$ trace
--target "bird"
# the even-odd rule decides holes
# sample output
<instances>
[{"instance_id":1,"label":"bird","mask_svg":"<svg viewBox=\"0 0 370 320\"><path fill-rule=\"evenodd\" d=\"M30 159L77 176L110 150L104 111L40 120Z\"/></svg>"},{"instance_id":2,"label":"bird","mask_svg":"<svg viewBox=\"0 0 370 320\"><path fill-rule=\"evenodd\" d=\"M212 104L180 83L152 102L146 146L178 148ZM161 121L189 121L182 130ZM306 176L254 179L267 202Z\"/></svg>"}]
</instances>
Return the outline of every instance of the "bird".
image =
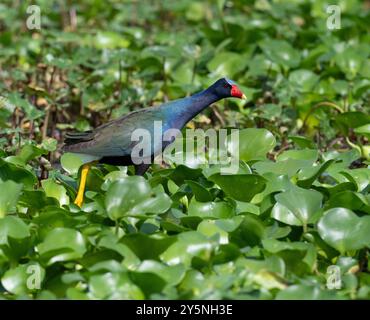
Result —
<instances>
[{"instance_id":1,"label":"bird","mask_svg":"<svg viewBox=\"0 0 370 320\"><path fill-rule=\"evenodd\" d=\"M78 207L82 207L86 182L88 173L92 166L98 163L109 164L121 166L135 165L135 175L144 175L150 166L148 162L137 164L132 158L132 152L138 142L132 140L132 133L137 129L143 128L148 130L153 135L153 125L154 121L161 121L162 128L162 132L170 128L180 130L192 119L202 111L213 103L222 99L232 97L243 99L247 99L235 82L226 78L221 78L206 89L193 95L172 101L156 106L148 107L133 111L116 119L106 123L92 130L83 132L70 132L66 133L62 151L72 153L81 154L87 157L81 169L79 185L77 195L74 202ZM174 139L151 146L150 153L151 158L161 153Z\"/></svg>"}]
</instances>

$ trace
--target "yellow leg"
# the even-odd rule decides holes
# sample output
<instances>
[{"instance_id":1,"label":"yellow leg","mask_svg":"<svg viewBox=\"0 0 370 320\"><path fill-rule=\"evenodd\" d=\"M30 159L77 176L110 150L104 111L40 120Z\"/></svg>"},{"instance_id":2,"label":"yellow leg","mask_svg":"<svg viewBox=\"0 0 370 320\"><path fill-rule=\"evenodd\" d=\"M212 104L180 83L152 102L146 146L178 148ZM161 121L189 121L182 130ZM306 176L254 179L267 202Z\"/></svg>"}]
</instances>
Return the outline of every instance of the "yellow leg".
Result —
<instances>
[{"instance_id":1,"label":"yellow leg","mask_svg":"<svg viewBox=\"0 0 370 320\"><path fill-rule=\"evenodd\" d=\"M74 202L77 206L81 207L83 203L84 193L86 184L87 176L92 164L86 164L82 166L80 182L78 191L77 196Z\"/></svg>"}]
</instances>

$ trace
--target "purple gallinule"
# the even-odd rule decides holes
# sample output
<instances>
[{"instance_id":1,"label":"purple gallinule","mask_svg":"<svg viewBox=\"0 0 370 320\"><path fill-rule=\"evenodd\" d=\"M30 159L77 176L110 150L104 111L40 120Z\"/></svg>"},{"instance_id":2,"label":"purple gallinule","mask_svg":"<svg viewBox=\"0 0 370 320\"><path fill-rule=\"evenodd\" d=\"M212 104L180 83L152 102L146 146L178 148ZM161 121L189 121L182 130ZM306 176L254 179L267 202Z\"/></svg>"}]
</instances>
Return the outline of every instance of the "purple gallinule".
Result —
<instances>
[{"instance_id":1,"label":"purple gallinule","mask_svg":"<svg viewBox=\"0 0 370 320\"><path fill-rule=\"evenodd\" d=\"M67 133L63 150L65 152L78 153L91 156L94 161L88 162L82 166L80 182L75 204L81 207L83 199L87 175L91 165L97 162L111 164L126 166L134 164L135 166L135 174L142 175L146 172L150 165L145 163L135 165L131 159L131 153L136 143L132 141L132 134L136 129L141 128L147 129L153 135L153 125L154 121L161 121L162 127L162 133L171 128L181 130L186 124L204 109L213 103L224 98L233 97L245 99L245 96L234 82L225 78L221 78L205 90L188 97L169 102L158 106L146 108L132 112L117 119L107 123L91 131L75 133ZM154 144L151 148L151 156L153 157L163 151L166 146L172 142L163 142L159 147Z\"/></svg>"}]
</instances>

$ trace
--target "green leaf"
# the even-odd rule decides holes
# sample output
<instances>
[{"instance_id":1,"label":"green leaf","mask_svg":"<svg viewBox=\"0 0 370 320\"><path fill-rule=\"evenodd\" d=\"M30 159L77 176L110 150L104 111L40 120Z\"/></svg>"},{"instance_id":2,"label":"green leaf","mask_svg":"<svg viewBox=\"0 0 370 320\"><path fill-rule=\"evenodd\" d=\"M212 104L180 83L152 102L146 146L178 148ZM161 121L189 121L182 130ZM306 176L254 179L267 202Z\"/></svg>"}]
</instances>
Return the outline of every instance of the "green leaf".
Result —
<instances>
[{"instance_id":1,"label":"green leaf","mask_svg":"<svg viewBox=\"0 0 370 320\"><path fill-rule=\"evenodd\" d=\"M228 151L232 154L239 154L240 159L245 161L258 160L265 159L267 153L273 149L276 143L275 137L268 130L264 129L247 128L239 131L239 142L231 141L228 146Z\"/></svg>"},{"instance_id":2,"label":"green leaf","mask_svg":"<svg viewBox=\"0 0 370 320\"><path fill-rule=\"evenodd\" d=\"M142 177L136 176L130 176L113 182L109 187L105 199L105 205L109 216L112 220L116 220L124 216L132 209L137 205L148 198L150 196L151 190L149 183Z\"/></svg>"},{"instance_id":3,"label":"green leaf","mask_svg":"<svg viewBox=\"0 0 370 320\"><path fill-rule=\"evenodd\" d=\"M295 188L275 195L275 200L281 205L275 208L274 214L276 215L273 217L279 220L278 218L282 218L282 222L288 223L288 221L294 222L295 224L300 220L301 225L305 226L309 223L314 222L320 212L321 207L322 203L323 197L319 192L312 190L308 190L300 188ZM282 205L285 209L281 210ZM296 219L291 216L292 213Z\"/></svg>"},{"instance_id":4,"label":"green leaf","mask_svg":"<svg viewBox=\"0 0 370 320\"><path fill-rule=\"evenodd\" d=\"M260 44L261 48L267 57L278 64L287 69L294 68L298 66L300 61L300 56L299 52L294 49L287 41L281 40L266 39Z\"/></svg>"},{"instance_id":5,"label":"green leaf","mask_svg":"<svg viewBox=\"0 0 370 320\"><path fill-rule=\"evenodd\" d=\"M310 243L300 242L292 242L280 241L273 239L265 239L261 241L265 250L269 253L281 257L285 261L288 271L293 272L298 275L302 275L313 271L316 265L317 261L316 262L317 254L316 249L314 245Z\"/></svg>"},{"instance_id":6,"label":"green leaf","mask_svg":"<svg viewBox=\"0 0 370 320\"><path fill-rule=\"evenodd\" d=\"M14 182L10 180L9 180L5 182L0 182L0 218L2 218L13 209L17 202L22 189L22 185Z\"/></svg>"},{"instance_id":7,"label":"green leaf","mask_svg":"<svg viewBox=\"0 0 370 320\"><path fill-rule=\"evenodd\" d=\"M326 170L334 161L335 160L331 159L320 165L311 167L304 168L299 172L298 177L297 185L304 188L309 188L317 178L321 176Z\"/></svg>"},{"instance_id":8,"label":"green leaf","mask_svg":"<svg viewBox=\"0 0 370 320\"><path fill-rule=\"evenodd\" d=\"M369 202L365 195L349 190L345 190L341 192L339 191L335 193L330 197L329 201L326 202L325 206L327 209L331 208L340 207L349 209L355 211L362 211L366 213L370 214L370 207Z\"/></svg>"},{"instance_id":9,"label":"green leaf","mask_svg":"<svg viewBox=\"0 0 370 320\"><path fill-rule=\"evenodd\" d=\"M228 218L234 215L234 209L229 203L225 202L198 202L193 200L190 204L188 212L188 216L196 216L204 218Z\"/></svg>"},{"instance_id":10,"label":"green leaf","mask_svg":"<svg viewBox=\"0 0 370 320\"><path fill-rule=\"evenodd\" d=\"M310 163L311 166L317 159L318 157L318 150L304 149L302 150L289 150L285 151L278 155L277 160L278 161L282 161L290 159L299 160L304 160Z\"/></svg>"},{"instance_id":11,"label":"green leaf","mask_svg":"<svg viewBox=\"0 0 370 320\"><path fill-rule=\"evenodd\" d=\"M311 92L316 84L318 83L319 78L316 74L309 70L299 69L301 70L296 70L290 73L289 77L289 81L296 91L304 93Z\"/></svg>"},{"instance_id":12,"label":"green leaf","mask_svg":"<svg viewBox=\"0 0 370 320\"><path fill-rule=\"evenodd\" d=\"M230 175L226 175L216 174L209 177L209 180L214 182L230 197L236 200L241 201L249 202L255 195L263 191L266 184L266 180L261 176L254 174Z\"/></svg>"},{"instance_id":13,"label":"green leaf","mask_svg":"<svg viewBox=\"0 0 370 320\"><path fill-rule=\"evenodd\" d=\"M370 246L370 216L359 217L350 210L343 208L334 208L325 212L323 216L318 223L317 227L320 235L329 245L338 250L343 254L347 251L356 250Z\"/></svg>"},{"instance_id":14,"label":"green leaf","mask_svg":"<svg viewBox=\"0 0 370 320\"><path fill-rule=\"evenodd\" d=\"M48 179L46 180L42 180L42 182L41 183L47 197L51 197L57 199L59 203L61 206L70 204L69 203L69 197L68 197L66 189L61 185L57 183L53 180L52 179Z\"/></svg>"},{"instance_id":15,"label":"green leaf","mask_svg":"<svg viewBox=\"0 0 370 320\"><path fill-rule=\"evenodd\" d=\"M288 208L278 202L274 205L274 206L271 212L271 217L272 217L277 220L287 224L290 225L302 226L303 225L302 221L295 216Z\"/></svg>"},{"instance_id":16,"label":"green leaf","mask_svg":"<svg viewBox=\"0 0 370 320\"><path fill-rule=\"evenodd\" d=\"M2 219L0 219L0 251L2 250L5 255L12 260L16 260L26 254L32 244L32 241L30 241L30 229L28 225L19 218L14 216L6 216Z\"/></svg>"},{"instance_id":17,"label":"green leaf","mask_svg":"<svg viewBox=\"0 0 370 320\"><path fill-rule=\"evenodd\" d=\"M164 235L147 235L140 233L136 234L131 234L124 237L119 242L128 246L136 255L138 257L142 260L158 259L158 256L166 250L170 246L176 241L176 237L171 237Z\"/></svg>"},{"instance_id":18,"label":"green leaf","mask_svg":"<svg viewBox=\"0 0 370 320\"><path fill-rule=\"evenodd\" d=\"M216 77L221 77L227 75L231 78L239 72L243 71L247 65L248 61L242 55L232 52L219 52L207 65L208 70Z\"/></svg>"},{"instance_id":19,"label":"green leaf","mask_svg":"<svg viewBox=\"0 0 370 320\"><path fill-rule=\"evenodd\" d=\"M297 145L299 147L303 149L305 148L310 149L315 149L315 146L313 142L309 138L302 136L289 136L288 138L293 141L293 143Z\"/></svg>"},{"instance_id":20,"label":"green leaf","mask_svg":"<svg viewBox=\"0 0 370 320\"><path fill-rule=\"evenodd\" d=\"M212 237L217 236L220 244L226 244L229 242L228 239L228 233L215 223L215 220L204 220L197 226L197 231L204 235L208 237Z\"/></svg>"},{"instance_id":21,"label":"green leaf","mask_svg":"<svg viewBox=\"0 0 370 320\"><path fill-rule=\"evenodd\" d=\"M32 189L35 183L36 184L37 183L37 179L35 175L28 170L17 165L7 162L0 158L0 181L3 181L12 180L17 183L22 184L23 184L25 188L30 189Z\"/></svg>"},{"instance_id":22,"label":"green leaf","mask_svg":"<svg viewBox=\"0 0 370 320\"><path fill-rule=\"evenodd\" d=\"M361 127L368 124L370 121L370 115L366 114L362 112L352 111L348 112L347 112L339 114L335 117L335 122L339 128L344 134L348 135L350 129Z\"/></svg>"},{"instance_id":23,"label":"green leaf","mask_svg":"<svg viewBox=\"0 0 370 320\"><path fill-rule=\"evenodd\" d=\"M157 261L151 260L144 260L140 265L137 270L140 272L148 272L156 274L165 280L169 286L174 286L178 284L184 276L185 272L185 267L180 264L172 266L168 266L164 264Z\"/></svg>"},{"instance_id":24,"label":"green leaf","mask_svg":"<svg viewBox=\"0 0 370 320\"><path fill-rule=\"evenodd\" d=\"M279 292L276 297L277 300L319 300L338 299L333 291L325 291L316 286L306 285L292 285L286 289Z\"/></svg>"},{"instance_id":25,"label":"green leaf","mask_svg":"<svg viewBox=\"0 0 370 320\"><path fill-rule=\"evenodd\" d=\"M144 299L144 294L137 285L133 284L129 277L127 273L117 273L107 272L107 273L91 276L89 283L89 287L91 292L92 298L97 299L113 299L111 300L132 299L137 300Z\"/></svg>"},{"instance_id":26,"label":"green leaf","mask_svg":"<svg viewBox=\"0 0 370 320\"><path fill-rule=\"evenodd\" d=\"M340 69L345 75L347 79L351 80L355 78L355 77L361 69L362 65L365 61L365 58L354 48L350 47L339 53L337 53L334 59L336 64L337 64Z\"/></svg>"},{"instance_id":27,"label":"green leaf","mask_svg":"<svg viewBox=\"0 0 370 320\"><path fill-rule=\"evenodd\" d=\"M20 97L19 93L11 93L8 98L10 103L20 108L27 114L27 118L31 120L35 120L43 116L45 112L38 109L32 104L27 100Z\"/></svg>"},{"instance_id":28,"label":"green leaf","mask_svg":"<svg viewBox=\"0 0 370 320\"><path fill-rule=\"evenodd\" d=\"M57 262L74 260L78 259L82 257L86 251L86 246L85 241L81 233L73 229L65 228L56 228L49 232L46 236L42 243L37 246L38 251L42 259L49 265Z\"/></svg>"},{"instance_id":29,"label":"green leaf","mask_svg":"<svg viewBox=\"0 0 370 320\"><path fill-rule=\"evenodd\" d=\"M8 240L9 238L17 240L22 240L27 238L30 237L29 226L23 222L20 218L12 216L8 216L0 220L0 245L8 244Z\"/></svg>"},{"instance_id":30,"label":"green leaf","mask_svg":"<svg viewBox=\"0 0 370 320\"><path fill-rule=\"evenodd\" d=\"M214 200L212 195L206 188L196 181L187 180L185 181L190 187L191 188L196 200L202 202L206 202Z\"/></svg>"},{"instance_id":31,"label":"green leaf","mask_svg":"<svg viewBox=\"0 0 370 320\"><path fill-rule=\"evenodd\" d=\"M29 161L39 156L47 153L47 151L39 148L33 145L25 145L21 150L19 154L16 157L18 158L25 164Z\"/></svg>"},{"instance_id":32,"label":"green leaf","mask_svg":"<svg viewBox=\"0 0 370 320\"><path fill-rule=\"evenodd\" d=\"M80 168L83 164L97 160L97 157L83 154L68 153L64 153L61 158L61 164L64 170L68 173L72 175L77 175L78 172Z\"/></svg>"},{"instance_id":33,"label":"green leaf","mask_svg":"<svg viewBox=\"0 0 370 320\"><path fill-rule=\"evenodd\" d=\"M370 139L370 123L369 123L367 124L366 124L362 126L360 126L354 129L354 132L357 134L365 136L369 139Z\"/></svg>"},{"instance_id":34,"label":"green leaf","mask_svg":"<svg viewBox=\"0 0 370 320\"><path fill-rule=\"evenodd\" d=\"M1 283L6 290L11 293L17 295L21 295L33 292L39 290L41 287L42 282L45 276L45 270L36 262L29 262L29 263L7 270L1 279Z\"/></svg>"},{"instance_id":35,"label":"green leaf","mask_svg":"<svg viewBox=\"0 0 370 320\"><path fill-rule=\"evenodd\" d=\"M165 263L172 266L181 263L188 266L191 264L193 257L197 257L204 261L210 260L211 255L214 245L207 237L202 234L198 232L192 231L187 232L183 232L178 236L178 240L174 243L165 251L160 255L160 259Z\"/></svg>"},{"instance_id":36,"label":"green leaf","mask_svg":"<svg viewBox=\"0 0 370 320\"><path fill-rule=\"evenodd\" d=\"M258 217L251 214L243 214L241 222L235 230L231 230L230 234L230 238L231 242L236 244L241 247L251 246L259 245L261 241L265 235L265 228L262 222Z\"/></svg>"}]
</instances>

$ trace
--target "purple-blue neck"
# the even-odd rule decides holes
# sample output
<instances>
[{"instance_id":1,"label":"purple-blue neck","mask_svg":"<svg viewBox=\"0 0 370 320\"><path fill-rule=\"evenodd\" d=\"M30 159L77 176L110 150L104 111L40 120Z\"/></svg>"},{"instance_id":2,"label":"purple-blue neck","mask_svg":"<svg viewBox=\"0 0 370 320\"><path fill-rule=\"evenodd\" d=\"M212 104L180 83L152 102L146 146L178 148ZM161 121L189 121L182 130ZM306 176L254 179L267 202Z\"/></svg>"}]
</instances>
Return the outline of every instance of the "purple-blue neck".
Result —
<instances>
[{"instance_id":1,"label":"purple-blue neck","mask_svg":"<svg viewBox=\"0 0 370 320\"><path fill-rule=\"evenodd\" d=\"M166 110L171 121L173 127L180 129L188 122L192 119L211 104L221 99L214 91L212 86L205 90L188 97L174 101L166 105Z\"/></svg>"}]
</instances>

